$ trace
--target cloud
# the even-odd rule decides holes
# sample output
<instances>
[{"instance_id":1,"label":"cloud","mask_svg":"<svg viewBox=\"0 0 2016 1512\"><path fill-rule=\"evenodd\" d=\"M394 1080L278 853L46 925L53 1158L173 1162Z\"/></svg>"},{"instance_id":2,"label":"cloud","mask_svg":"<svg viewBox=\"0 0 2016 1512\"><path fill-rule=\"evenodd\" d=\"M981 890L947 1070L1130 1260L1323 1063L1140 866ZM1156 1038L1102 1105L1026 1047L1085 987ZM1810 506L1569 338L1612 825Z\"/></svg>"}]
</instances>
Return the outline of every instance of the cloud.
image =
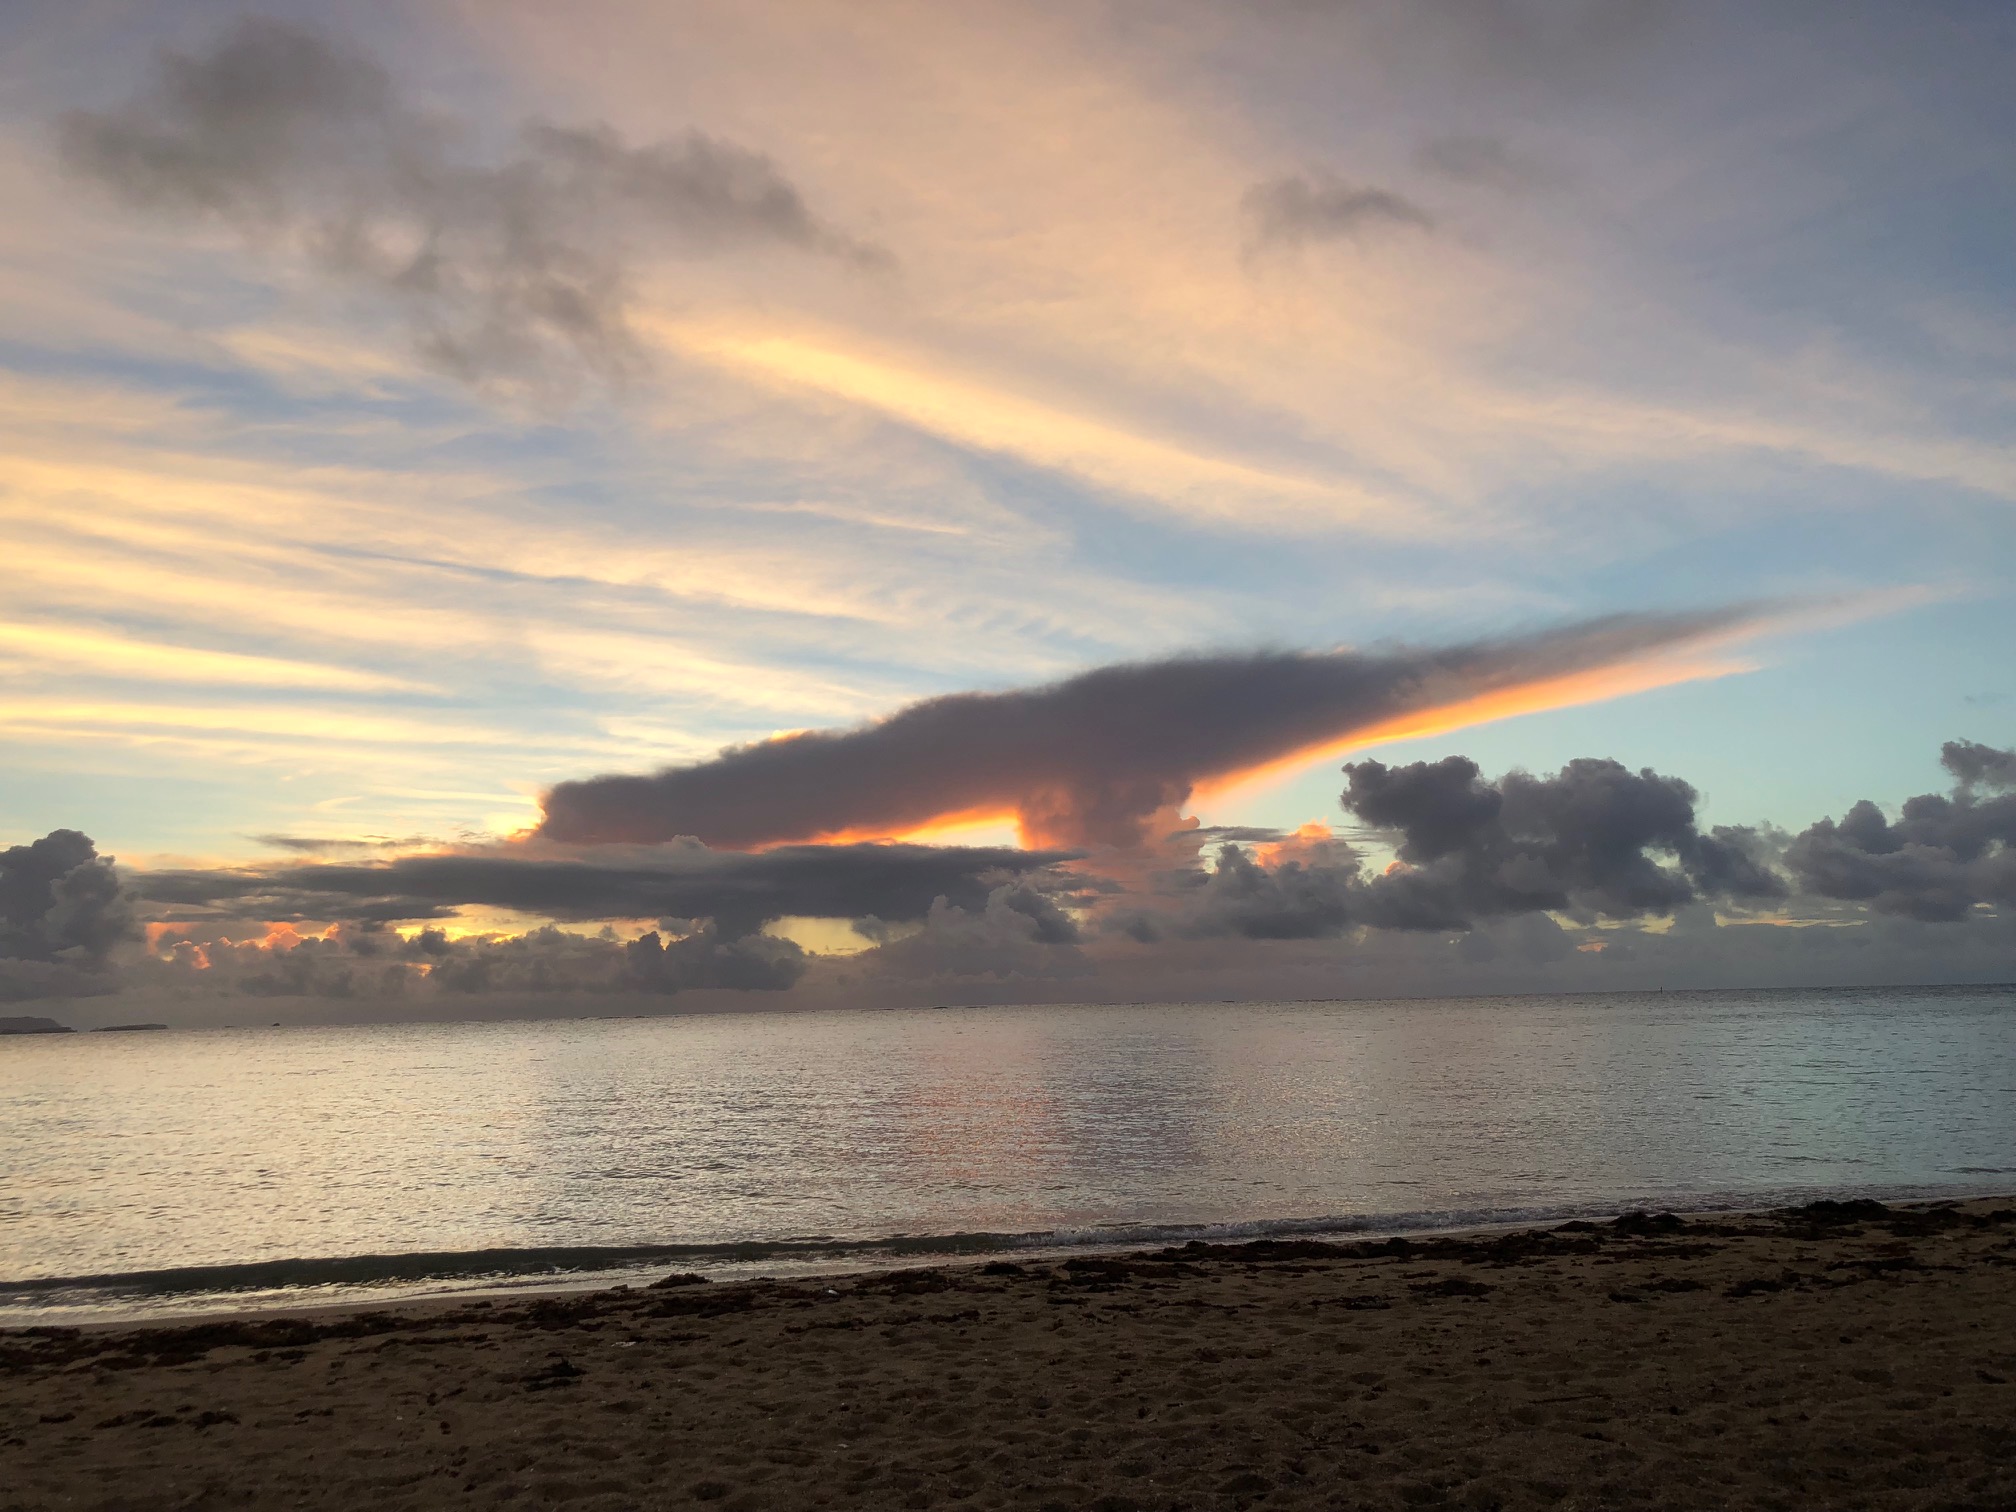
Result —
<instances>
[{"instance_id":1,"label":"cloud","mask_svg":"<svg viewBox=\"0 0 2016 1512\"><path fill-rule=\"evenodd\" d=\"M2016 750L2001 750L1968 740L1946 742L1942 749L1942 764L1965 791L1980 788L2001 791L2016 791Z\"/></svg>"},{"instance_id":2,"label":"cloud","mask_svg":"<svg viewBox=\"0 0 2016 1512\"><path fill-rule=\"evenodd\" d=\"M1215 866L1186 901L1177 926L1180 933L1194 937L1235 935L1253 939L1286 940L1321 938L1340 934L1353 921L1354 895L1359 883L1359 862L1347 846L1336 844L1333 859L1283 859L1270 868L1259 863L1242 846L1228 843L1219 849ZM1134 938L1153 938L1152 922L1145 930L1138 919L1129 921Z\"/></svg>"},{"instance_id":3,"label":"cloud","mask_svg":"<svg viewBox=\"0 0 2016 1512\"><path fill-rule=\"evenodd\" d=\"M961 907L942 901L932 907L921 930L880 944L866 963L876 978L930 984L934 997L944 984L990 978L998 982L1040 982L1080 979L1097 975L1097 967L1078 946L1080 935L1077 923L1047 896L1023 883L997 888L978 906Z\"/></svg>"},{"instance_id":4,"label":"cloud","mask_svg":"<svg viewBox=\"0 0 2016 1512\"><path fill-rule=\"evenodd\" d=\"M2016 752L1956 741L1944 752L1955 793L1912 797L1894 822L1867 802L1796 837L1697 823L1697 792L1682 779L1596 757L1486 780L1473 760L1347 763L1342 807L1367 833L1349 842L1317 823L1293 832L1179 829L1145 850L1086 852L857 844L718 853L692 842L560 856L511 847L383 860L120 874L75 830L0 853L0 999L159 991L190 1001L245 995L357 1002L347 1013L436 1012L479 999L503 1013L561 994L661 996L693 991L790 993L795 1003L1049 997L1060 991L1119 999L1330 992L1347 965L1354 991L1570 990L1608 986L1998 979L2006 970L2016 911L1984 917L1977 905L2016 902ZM850 920L871 948L826 957L764 926L790 917ZM550 921L519 933L396 932L389 924L502 909ZM137 911L151 914L147 953L122 950ZM607 921L656 920L627 939ZM1394 858L1382 871L1368 862L1383 844ZM561 926L601 920L593 935Z\"/></svg>"},{"instance_id":5,"label":"cloud","mask_svg":"<svg viewBox=\"0 0 2016 1512\"><path fill-rule=\"evenodd\" d=\"M1666 653L1745 623L1753 611L1737 609L1692 615L1611 617L1541 634L1444 648L1203 656L1103 667L1055 684L1011 692L955 694L922 701L864 728L804 733L727 750L711 760L646 775L609 775L560 784L546 794L542 835L569 843L658 842L685 835L715 846L750 847L826 836L903 834L949 815L1014 813L1031 843L1135 845L1202 780L1246 770L1336 741L1392 718Z\"/></svg>"},{"instance_id":6,"label":"cloud","mask_svg":"<svg viewBox=\"0 0 2016 1512\"><path fill-rule=\"evenodd\" d=\"M1437 137L1423 144L1418 156L1424 166L1456 182L1515 192L1541 187L1558 177L1553 171L1495 138L1475 136Z\"/></svg>"},{"instance_id":7,"label":"cloud","mask_svg":"<svg viewBox=\"0 0 2016 1512\"><path fill-rule=\"evenodd\" d=\"M726 940L712 922L701 922L683 933L651 929L626 942L609 930L586 936L548 925L517 933L473 935L453 939L433 928L407 938L381 926L344 923L306 937L283 925L236 941L224 933L186 930L162 937L156 954L126 969L128 986L200 993L206 997L239 996L391 1001L633 993L662 996L706 988L752 991L786 991L802 977L809 957L794 941L757 934Z\"/></svg>"},{"instance_id":8,"label":"cloud","mask_svg":"<svg viewBox=\"0 0 2016 1512\"><path fill-rule=\"evenodd\" d=\"M100 857L91 838L75 830L58 829L33 842L0 850L0 1001L81 994L108 990L101 972L112 949L135 934L134 914L110 858Z\"/></svg>"},{"instance_id":9,"label":"cloud","mask_svg":"<svg viewBox=\"0 0 2016 1512\"><path fill-rule=\"evenodd\" d=\"M323 854L352 851L417 849L431 843L426 836L410 836L403 838L371 837L317 837L268 832L249 836L257 844L269 848L308 854Z\"/></svg>"},{"instance_id":10,"label":"cloud","mask_svg":"<svg viewBox=\"0 0 2016 1512\"><path fill-rule=\"evenodd\" d=\"M402 306L425 358L465 381L537 373L563 359L602 376L621 376L643 360L629 323L634 261L641 249L701 258L772 246L864 267L887 264L887 254L838 232L810 209L801 193L767 156L697 131L651 145L629 146L608 126L522 125L513 152L486 158L471 147L475 134L414 107L380 63L336 39L280 19L244 20L201 56L163 53L147 93L117 111L73 111L59 124L63 160L139 210L224 222L257 242L289 249L335 277L370 289Z\"/></svg>"},{"instance_id":11,"label":"cloud","mask_svg":"<svg viewBox=\"0 0 2016 1512\"><path fill-rule=\"evenodd\" d=\"M1942 761L1956 781L1951 796L1924 794L1907 799L1896 822L1890 821L1873 801L1856 802L1840 820L1823 819L1796 837L1786 850L1786 862L1807 891L1821 897L1864 903L1877 913L1930 922L1957 922L1984 904L2016 905L2016 752L1959 740L1943 746Z\"/></svg>"},{"instance_id":12,"label":"cloud","mask_svg":"<svg viewBox=\"0 0 2016 1512\"><path fill-rule=\"evenodd\" d=\"M1487 783L1473 760L1455 756L1394 767L1373 760L1347 764L1342 807L1395 848L1395 865L1368 877L1361 852L1320 828L1270 842L1221 845L1212 869L1177 873L1163 885L1159 902L1126 899L1109 911L1107 927L1146 943L1167 936L1302 940L1339 936L1351 930L1466 932L1492 919L1561 912L1591 920L1664 915L1707 896L1750 904L1783 901L1790 890L1764 859L1764 843L1751 831L1723 826L1705 834L1695 826L1696 791L1683 780L1601 759L1579 759L1547 777L1514 772Z\"/></svg>"},{"instance_id":13,"label":"cloud","mask_svg":"<svg viewBox=\"0 0 2016 1512\"><path fill-rule=\"evenodd\" d=\"M35 961L101 961L112 947L133 935L133 917L110 858L100 857L91 838L75 830L59 829L33 842L0 851L0 956Z\"/></svg>"},{"instance_id":14,"label":"cloud","mask_svg":"<svg viewBox=\"0 0 2016 1512\"><path fill-rule=\"evenodd\" d=\"M1758 857L1751 833L1724 827L1704 836L1695 825L1696 791L1685 781L1646 769L1634 773L1613 760L1580 758L1545 778L1515 771L1487 785L1472 760L1459 756L1393 768L1373 760L1348 765L1343 805L1364 822L1398 837L1399 868L1373 880L1363 889L1363 921L1389 929L1466 929L1479 917L1557 910L1618 919L1668 913L1708 894L1753 901L1783 899L1789 889Z\"/></svg>"},{"instance_id":15,"label":"cloud","mask_svg":"<svg viewBox=\"0 0 2016 1512\"><path fill-rule=\"evenodd\" d=\"M1437 223L1432 215L1408 199L1389 190L1352 184L1324 172L1284 176L1253 185L1242 198L1242 208L1250 224L1253 247L1286 246L1356 237L1373 231L1402 228L1432 231Z\"/></svg>"},{"instance_id":16,"label":"cloud","mask_svg":"<svg viewBox=\"0 0 2016 1512\"><path fill-rule=\"evenodd\" d=\"M711 926L682 938L662 943L657 932L648 932L624 947L628 981L653 992L671 992L700 987L780 991L793 986L806 970L806 953L794 942L756 934L723 942Z\"/></svg>"},{"instance_id":17,"label":"cloud","mask_svg":"<svg viewBox=\"0 0 2016 1512\"><path fill-rule=\"evenodd\" d=\"M149 872L135 878L135 894L190 919L203 916L189 911L227 909L233 917L267 920L381 922L445 918L466 907L505 909L565 921L665 918L713 921L724 939L735 940L781 917L922 919L940 898L957 905L982 905L1002 877L1053 866L1071 853L1000 848L863 845L789 847L752 854L715 852L691 842L624 857L532 857L485 852L404 856L385 862Z\"/></svg>"}]
</instances>

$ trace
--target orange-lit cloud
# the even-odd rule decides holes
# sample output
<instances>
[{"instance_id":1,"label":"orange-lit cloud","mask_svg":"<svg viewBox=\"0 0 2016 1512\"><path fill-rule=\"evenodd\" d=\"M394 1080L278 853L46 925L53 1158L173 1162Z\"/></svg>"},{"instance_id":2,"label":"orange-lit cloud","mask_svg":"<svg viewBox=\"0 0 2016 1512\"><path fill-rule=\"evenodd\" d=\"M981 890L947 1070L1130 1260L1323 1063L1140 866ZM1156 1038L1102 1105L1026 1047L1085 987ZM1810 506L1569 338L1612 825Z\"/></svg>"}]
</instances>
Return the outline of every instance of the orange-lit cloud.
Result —
<instances>
[{"instance_id":1,"label":"orange-lit cloud","mask_svg":"<svg viewBox=\"0 0 2016 1512\"><path fill-rule=\"evenodd\" d=\"M935 369L877 354L844 350L827 340L788 334L694 330L655 321L654 333L686 352L786 386L817 391L877 410L960 444L1013 455L1208 518L1254 524L1264 517L1282 525L1312 528L1346 523L1391 533L1418 530L1424 522L1404 499L1382 495L1356 481L1290 472L1210 453Z\"/></svg>"},{"instance_id":2,"label":"orange-lit cloud","mask_svg":"<svg viewBox=\"0 0 2016 1512\"><path fill-rule=\"evenodd\" d=\"M1243 770L1220 774L1197 783L1197 799L1221 803L1235 800L1312 767L1371 746L1438 735L1518 716L1597 703L1686 682L1719 678L1755 670L1755 662L1726 658L1654 659L1539 680L1409 712L1328 741L1317 743Z\"/></svg>"},{"instance_id":3,"label":"orange-lit cloud","mask_svg":"<svg viewBox=\"0 0 2016 1512\"><path fill-rule=\"evenodd\" d=\"M802 842L835 845L874 843L898 843L940 845L1000 844L1007 835L1022 835L1020 819L1014 808L979 808L939 815L924 823L893 828L855 827L796 838ZM779 840L754 849L769 849L795 841Z\"/></svg>"},{"instance_id":4,"label":"orange-lit cloud","mask_svg":"<svg viewBox=\"0 0 2016 1512\"><path fill-rule=\"evenodd\" d=\"M650 774L609 776L562 784L546 794L543 837L569 843L658 842L686 835L719 848L754 849L791 842L920 834L1015 816L1026 844L1137 846L1204 783L1250 782L1339 750L1731 672L1743 664L1700 652L1764 622L1756 610L1728 610L1689 616L1615 617L1538 635L1420 651L1230 654L1101 668L1047 687L926 700L855 730L800 733L726 751L712 760Z\"/></svg>"},{"instance_id":5,"label":"orange-lit cloud","mask_svg":"<svg viewBox=\"0 0 2016 1512\"><path fill-rule=\"evenodd\" d=\"M120 677L158 681L244 686L307 687L347 691L418 691L425 686L407 679L342 667L192 647L153 644L126 637L43 624L0 622L0 658L85 668Z\"/></svg>"}]
</instances>

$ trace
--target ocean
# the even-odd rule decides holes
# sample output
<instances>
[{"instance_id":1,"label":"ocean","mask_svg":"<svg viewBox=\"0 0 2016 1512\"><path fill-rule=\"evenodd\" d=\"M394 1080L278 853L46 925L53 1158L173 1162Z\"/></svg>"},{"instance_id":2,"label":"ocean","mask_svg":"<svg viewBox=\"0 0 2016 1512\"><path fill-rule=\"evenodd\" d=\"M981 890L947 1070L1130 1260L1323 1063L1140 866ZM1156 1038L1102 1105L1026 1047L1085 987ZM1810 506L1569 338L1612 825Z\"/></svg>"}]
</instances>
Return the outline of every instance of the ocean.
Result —
<instances>
[{"instance_id":1,"label":"ocean","mask_svg":"<svg viewBox=\"0 0 2016 1512\"><path fill-rule=\"evenodd\" d=\"M1540 996L1441 1000L962 1008L0 1037L0 1324L17 1325L379 1300L430 1292L646 1281L670 1271L778 1275L994 1254L1288 1233L1394 1233L1602 1215L1637 1208L1756 1207L1834 1196L1954 1196L2016 1190L2016 987Z\"/></svg>"}]
</instances>

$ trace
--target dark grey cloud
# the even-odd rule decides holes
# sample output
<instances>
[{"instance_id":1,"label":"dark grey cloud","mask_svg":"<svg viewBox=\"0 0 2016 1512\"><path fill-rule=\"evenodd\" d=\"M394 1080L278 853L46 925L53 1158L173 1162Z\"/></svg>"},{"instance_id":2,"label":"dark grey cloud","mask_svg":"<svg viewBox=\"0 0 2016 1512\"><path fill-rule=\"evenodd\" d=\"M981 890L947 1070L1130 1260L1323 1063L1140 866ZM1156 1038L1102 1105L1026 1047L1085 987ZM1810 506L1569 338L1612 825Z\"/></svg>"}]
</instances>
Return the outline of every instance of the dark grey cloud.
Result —
<instances>
[{"instance_id":1,"label":"dark grey cloud","mask_svg":"<svg viewBox=\"0 0 2016 1512\"><path fill-rule=\"evenodd\" d=\"M1964 790L1984 789L2003 792L2016 791L2016 750L2002 750L1968 740L1946 742L1942 749L1942 764Z\"/></svg>"},{"instance_id":2,"label":"dark grey cloud","mask_svg":"<svg viewBox=\"0 0 2016 1512\"><path fill-rule=\"evenodd\" d=\"M198 919L206 909L259 920L421 920L445 917L464 907L504 908L565 921L660 918L712 921L725 939L737 939L782 916L921 920L938 900L980 907L1005 876L1053 866L1071 853L1003 848L864 845L786 847L752 854L715 852L687 843L626 856L546 857L474 852L399 857L388 862L149 872L135 878L135 892L173 918Z\"/></svg>"},{"instance_id":3,"label":"dark grey cloud","mask_svg":"<svg viewBox=\"0 0 2016 1512\"><path fill-rule=\"evenodd\" d=\"M1285 940L1322 938L1341 934L1354 921L1354 895L1359 887L1359 861L1346 845L1335 846L1335 860L1284 859L1270 867L1260 864L1246 848L1228 843L1219 848L1215 865L1186 900L1175 926L1178 932L1193 937L1235 935L1253 939ZM1139 920L1129 920L1130 931L1138 940L1153 935Z\"/></svg>"},{"instance_id":4,"label":"dark grey cloud","mask_svg":"<svg viewBox=\"0 0 2016 1512\"><path fill-rule=\"evenodd\" d=\"M0 850L0 1002L88 994L109 990L103 970L111 950L137 933L133 911L110 858L99 856L92 840L81 832L60 828L33 842Z\"/></svg>"},{"instance_id":5,"label":"dark grey cloud","mask_svg":"<svg viewBox=\"0 0 2016 1512\"><path fill-rule=\"evenodd\" d=\"M1373 833L1393 842L1398 865L1370 875L1359 852L1343 840L1285 837L1264 849L1222 844L1211 869L1176 875L1158 911L1127 901L1107 912L1106 927L1145 942L1176 936L1295 940L1331 937L1356 929L1465 933L1492 919L1551 913L1619 919L1666 914L1706 897L1755 903L1785 899L1789 889L1763 858L1766 846L1752 831L1723 827L1704 834L1695 822L1696 792L1684 781L1598 759L1581 759L1543 778L1516 771L1487 783L1472 760L1458 756L1394 767L1373 760L1349 764L1342 806Z\"/></svg>"},{"instance_id":6,"label":"dark grey cloud","mask_svg":"<svg viewBox=\"0 0 2016 1512\"><path fill-rule=\"evenodd\" d=\"M672 992L707 987L747 990L783 991L796 984L806 969L806 954L795 942L757 934L723 941L713 927L706 927L682 938L662 942L657 932L648 932L624 948L627 983L654 992Z\"/></svg>"},{"instance_id":7,"label":"dark grey cloud","mask_svg":"<svg viewBox=\"0 0 2016 1512\"><path fill-rule=\"evenodd\" d=\"M1859 801L1840 819L1825 818L1798 835L1786 850L1786 862L1807 892L1826 898L1863 903L1876 912L1934 923L1965 919L1980 905L2016 906L2016 753L1965 741L1947 743L1941 757L1956 783L1951 795L1924 794L1907 799L1894 822L1872 801Z\"/></svg>"},{"instance_id":8,"label":"dark grey cloud","mask_svg":"<svg viewBox=\"0 0 2016 1512\"><path fill-rule=\"evenodd\" d=\"M1266 180L1247 190L1241 201L1254 249L1357 237L1371 232L1401 228L1432 230L1437 222L1431 214L1407 198L1387 189L1353 184L1321 171Z\"/></svg>"},{"instance_id":9,"label":"dark grey cloud","mask_svg":"<svg viewBox=\"0 0 2016 1512\"><path fill-rule=\"evenodd\" d=\"M696 257L774 247L864 266L886 264L886 254L842 234L817 215L777 165L760 153L694 130L677 139L633 147L606 126L524 125L509 152L485 157L474 132L415 108L380 63L333 37L282 20L244 20L204 55L163 54L148 91L122 109L72 112L59 125L64 161L140 210L223 221L264 244L286 247L331 274L397 302L413 324L420 349L433 364L465 380L538 372L560 357L605 376L620 375L641 360L628 320L635 260L645 251Z\"/></svg>"},{"instance_id":10,"label":"dark grey cloud","mask_svg":"<svg viewBox=\"0 0 2016 1512\"><path fill-rule=\"evenodd\" d=\"M1081 979L1097 975L1097 966L1079 946L1079 926L1046 892L1018 882L997 888L978 906L939 902L927 913L921 930L890 935L883 944L855 961L873 980L923 984L932 997L963 994L966 984L982 979L1029 984Z\"/></svg>"},{"instance_id":11,"label":"dark grey cloud","mask_svg":"<svg viewBox=\"0 0 2016 1512\"><path fill-rule=\"evenodd\" d=\"M1037 943L1047 945L1066 945L1078 943L1082 936L1077 920L1043 890L1024 882L1000 889L989 896L990 905L995 903L1027 919L1031 927L1031 936Z\"/></svg>"},{"instance_id":12,"label":"dark grey cloud","mask_svg":"<svg viewBox=\"0 0 2016 1512\"><path fill-rule=\"evenodd\" d=\"M1370 760L1345 766L1349 784L1340 801L1363 822L1394 835L1402 868L1370 880L1359 895L1358 917L1386 929L1464 929L1481 917L1560 910L1616 919L1668 913L1705 895L1754 901L1784 899L1789 889L1762 860L1750 832L1724 827L1705 835L1695 826L1696 791L1683 780L1601 759L1577 759L1548 777L1513 772L1488 785L1467 757L1396 767Z\"/></svg>"},{"instance_id":13,"label":"dark grey cloud","mask_svg":"<svg viewBox=\"0 0 2016 1512\"><path fill-rule=\"evenodd\" d=\"M954 813L1013 812L1030 838L1062 845L1137 845L1152 834L1156 815L1169 820L1200 779L1241 771L1340 738L1394 716L1669 650L1744 623L1756 611L1739 608L1692 615L1615 616L1534 635L1441 648L1200 656L1100 668L1059 683L1011 692L959 694L924 700L864 728L801 734L725 751L711 760L646 775L610 775L561 784L546 794L542 835L569 843L661 842L686 835L717 846L744 847L851 833L901 833Z\"/></svg>"}]
</instances>

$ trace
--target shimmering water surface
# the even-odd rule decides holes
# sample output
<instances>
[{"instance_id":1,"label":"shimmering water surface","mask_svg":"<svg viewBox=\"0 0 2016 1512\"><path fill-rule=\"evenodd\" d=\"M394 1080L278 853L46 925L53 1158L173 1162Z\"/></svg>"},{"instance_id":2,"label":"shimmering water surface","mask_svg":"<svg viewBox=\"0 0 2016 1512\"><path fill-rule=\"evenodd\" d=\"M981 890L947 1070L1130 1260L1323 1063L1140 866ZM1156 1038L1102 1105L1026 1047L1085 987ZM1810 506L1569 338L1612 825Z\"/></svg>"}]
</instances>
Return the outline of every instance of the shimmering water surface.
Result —
<instances>
[{"instance_id":1,"label":"shimmering water surface","mask_svg":"<svg viewBox=\"0 0 2016 1512\"><path fill-rule=\"evenodd\" d=\"M1658 1205L1740 1204L1822 1193L1905 1194L2016 1190L2016 988L1624 995L1387 1002L953 1009L562 1022L244 1030L0 1038L0 1282L0 1320L316 1300L588 1268L780 1271L934 1253L1278 1229L1395 1230Z\"/></svg>"}]
</instances>

